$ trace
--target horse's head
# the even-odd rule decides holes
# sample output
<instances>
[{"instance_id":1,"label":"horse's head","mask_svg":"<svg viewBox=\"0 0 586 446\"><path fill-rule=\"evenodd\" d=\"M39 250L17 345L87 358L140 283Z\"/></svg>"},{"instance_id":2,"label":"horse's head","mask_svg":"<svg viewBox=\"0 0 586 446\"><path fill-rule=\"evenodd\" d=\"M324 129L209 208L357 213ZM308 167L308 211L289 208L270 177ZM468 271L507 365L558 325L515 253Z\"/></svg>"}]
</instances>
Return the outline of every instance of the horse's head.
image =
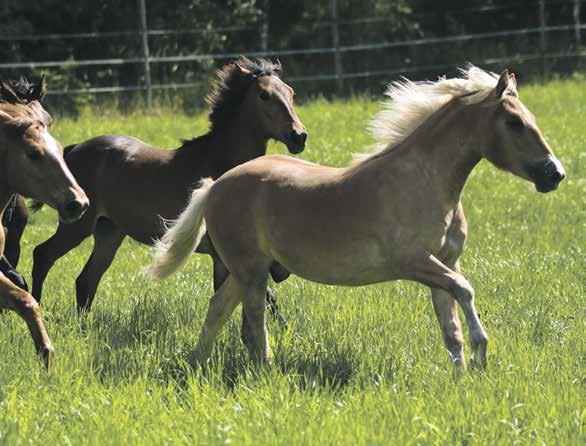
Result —
<instances>
[{"instance_id":1,"label":"horse's head","mask_svg":"<svg viewBox=\"0 0 586 446\"><path fill-rule=\"evenodd\" d=\"M238 63L236 64L242 75L253 79L247 91L246 98L256 114L255 118L260 123L261 129L268 137L280 141L285 144L290 152L294 154L300 153L304 150L307 137L307 130L296 114L293 103L294 90L280 79L281 68L280 64L272 64L272 70L255 72L245 65Z\"/></svg>"},{"instance_id":2,"label":"horse's head","mask_svg":"<svg viewBox=\"0 0 586 446\"><path fill-rule=\"evenodd\" d=\"M548 192L556 189L565 176L565 171L561 163L555 156L537 125L534 115L525 107L518 97L516 80L514 74L509 74L506 69L499 78L498 83L492 95L488 97L486 105L490 111L485 110L487 121L490 125L488 131L488 143L482 155L498 167L510 172L534 183L537 190L541 192Z\"/></svg>"},{"instance_id":3,"label":"horse's head","mask_svg":"<svg viewBox=\"0 0 586 446\"><path fill-rule=\"evenodd\" d=\"M51 117L39 102L44 94L44 80L39 88L30 90L28 97L21 96L7 83L0 81L0 167L3 173L2 182L6 184L9 190L47 203L58 210L61 220L65 222L75 221L82 216L89 204L87 196L77 183L64 161L62 145L49 133Z\"/></svg>"}]
</instances>

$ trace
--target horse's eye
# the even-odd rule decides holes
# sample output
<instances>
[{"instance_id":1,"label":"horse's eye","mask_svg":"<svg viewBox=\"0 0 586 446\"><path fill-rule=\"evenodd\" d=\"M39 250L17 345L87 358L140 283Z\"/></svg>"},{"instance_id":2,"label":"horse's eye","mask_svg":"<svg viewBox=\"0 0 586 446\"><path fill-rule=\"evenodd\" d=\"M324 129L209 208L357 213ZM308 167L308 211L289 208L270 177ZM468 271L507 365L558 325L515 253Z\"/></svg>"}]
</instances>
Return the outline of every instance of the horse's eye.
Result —
<instances>
[{"instance_id":1,"label":"horse's eye","mask_svg":"<svg viewBox=\"0 0 586 446\"><path fill-rule=\"evenodd\" d=\"M270 94L265 90L261 90L259 93L260 98L264 101L266 101L270 99Z\"/></svg>"},{"instance_id":2,"label":"horse's eye","mask_svg":"<svg viewBox=\"0 0 586 446\"><path fill-rule=\"evenodd\" d=\"M512 130L517 131L522 131L525 127L525 125L523 121L519 119L515 118L513 119L507 120L507 124Z\"/></svg>"}]
</instances>

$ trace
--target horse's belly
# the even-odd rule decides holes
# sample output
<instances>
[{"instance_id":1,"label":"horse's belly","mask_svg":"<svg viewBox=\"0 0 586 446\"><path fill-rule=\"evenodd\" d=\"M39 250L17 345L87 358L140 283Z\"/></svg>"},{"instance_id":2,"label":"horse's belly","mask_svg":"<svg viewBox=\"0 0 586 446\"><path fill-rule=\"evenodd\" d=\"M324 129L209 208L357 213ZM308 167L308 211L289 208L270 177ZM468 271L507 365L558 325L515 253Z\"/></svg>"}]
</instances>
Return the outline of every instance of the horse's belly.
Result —
<instances>
[{"instance_id":1,"label":"horse's belly","mask_svg":"<svg viewBox=\"0 0 586 446\"><path fill-rule=\"evenodd\" d=\"M375 242L364 242L350 243L341 239L335 246L327 246L319 243L297 240L288 246L273 246L270 255L292 273L306 279L325 284L340 285L362 285L382 282L399 278L398 263L381 245Z\"/></svg>"},{"instance_id":2,"label":"horse's belly","mask_svg":"<svg viewBox=\"0 0 586 446\"><path fill-rule=\"evenodd\" d=\"M103 216L113 221L117 228L135 240L142 243L150 245L155 240L161 237L164 233L166 225L170 225L170 220L177 218L181 210L180 204L173 209L167 209L169 206L157 206L157 202L143 201L126 202L126 205L121 199L116 202L109 205Z\"/></svg>"}]
</instances>

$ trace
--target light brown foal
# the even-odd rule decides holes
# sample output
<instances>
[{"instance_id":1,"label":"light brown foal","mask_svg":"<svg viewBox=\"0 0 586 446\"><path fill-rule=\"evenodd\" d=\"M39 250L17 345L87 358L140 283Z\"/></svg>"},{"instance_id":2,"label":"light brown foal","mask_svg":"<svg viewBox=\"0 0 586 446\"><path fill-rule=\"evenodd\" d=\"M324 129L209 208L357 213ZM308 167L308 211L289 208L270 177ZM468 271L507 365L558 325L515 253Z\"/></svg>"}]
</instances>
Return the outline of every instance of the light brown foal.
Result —
<instances>
[{"instance_id":1,"label":"light brown foal","mask_svg":"<svg viewBox=\"0 0 586 446\"><path fill-rule=\"evenodd\" d=\"M251 326L250 353L255 360L263 362L271 358L265 321L264 292L271 263L277 261L294 274L316 282L340 285L363 285L399 279L411 280L430 286L433 303L448 351L457 368L465 368L462 331L457 311L457 303L465 313L475 364L485 366L488 337L475 310L473 289L460 271L459 260L466 239L467 225L460 199L467 177L483 157L498 167L532 182L541 193L555 189L566 174L537 127L534 117L519 100L514 76L505 71L499 76L471 67L462 78L442 79L434 83L413 83L406 81L392 84L388 92L391 99L371 124L380 150L347 168L329 168L283 156L263 157L234 168L215 182L208 180L193 195L188 207L159 243L151 271L161 278L176 270L189 255L201 236L204 225L230 275L212 299L197 349L198 360L208 359L216 335L241 300Z\"/></svg>"},{"instance_id":2,"label":"light brown foal","mask_svg":"<svg viewBox=\"0 0 586 446\"><path fill-rule=\"evenodd\" d=\"M22 100L6 83L0 81L1 96L0 105L0 169L2 173L0 177L0 208L3 213L12 196L16 193L45 202L57 209L62 221L71 222L79 218L87 208L89 203L84 191L80 188L65 164L62 147L48 131L52 119L39 102L45 92L44 80L40 85L35 96L26 101ZM36 349L48 367L53 348L46 331L38 304L31 295L8 280L4 274L0 273L0 308L16 311L25 321L31 333ZM5 233L0 227L0 254L4 249Z\"/></svg>"}]
</instances>

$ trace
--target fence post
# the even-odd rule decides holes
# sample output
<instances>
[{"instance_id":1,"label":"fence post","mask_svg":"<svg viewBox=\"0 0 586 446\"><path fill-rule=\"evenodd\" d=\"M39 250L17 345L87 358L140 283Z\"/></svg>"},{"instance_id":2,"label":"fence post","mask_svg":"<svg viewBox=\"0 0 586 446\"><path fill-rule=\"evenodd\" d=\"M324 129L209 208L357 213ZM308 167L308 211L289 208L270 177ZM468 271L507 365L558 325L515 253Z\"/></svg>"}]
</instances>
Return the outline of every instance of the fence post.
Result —
<instances>
[{"instance_id":1,"label":"fence post","mask_svg":"<svg viewBox=\"0 0 586 446\"><path fill-rule=\"evenodd\" d=\"M268 42L269 38L269 12L270 4L269 0L265 0L262 4L262 13L260 30L261 50L263 51L267 51L269 46Z\"/></svg>"},{"instance_id":2,"label":"fence post","mask_svg":"<svg viewBox=\"0 0 586 446\"><path fill-rule=\"evenodd\" d=\"M574 0L573 14L574 22L574 26L576 46L577 49L580 49L581 45L581 33L580 12L581 0Z\"/></svg>"},{"instance_id":3,"label":"fence post","mask_svg":"<svg viewBox=\"0 0 586 446\"><path fill-rule=\"evenodd\" d=\"M545 73L545 65L546 43L546 33L545 28L546 28L545 5L545 0L539 0L538 7L539 22L540 32L540 44L541 66L541 72L543 76Z\"/></svg>"},{"instance_id":4,"label":"fence post","mask_svg":"<svg viewBox=\"0 0 586 446\"><path fill-rule=\"evenodd\" d=\"M147 94L147 105L150 109L152 105L152 90L149 57L148 34L146 16L146 9L145 0L138 0L140 16L140 29L142 44L142 51L144 75Z\"/></svg>"},{"instance_id":5,"label":"fence post","mask_svg":"<svg viewBox=\"0 0 586 446\"><path fill-rule=\"evenodd\" d=\"M341 93L343 88L343 79L342 56L340 50L340 44L338 24L338 4L337 0L330 0L331 14L331 21L332 39L334 51L334 67L336 79L336 86L338 93Z\"/></svg>"}]
</instances>

